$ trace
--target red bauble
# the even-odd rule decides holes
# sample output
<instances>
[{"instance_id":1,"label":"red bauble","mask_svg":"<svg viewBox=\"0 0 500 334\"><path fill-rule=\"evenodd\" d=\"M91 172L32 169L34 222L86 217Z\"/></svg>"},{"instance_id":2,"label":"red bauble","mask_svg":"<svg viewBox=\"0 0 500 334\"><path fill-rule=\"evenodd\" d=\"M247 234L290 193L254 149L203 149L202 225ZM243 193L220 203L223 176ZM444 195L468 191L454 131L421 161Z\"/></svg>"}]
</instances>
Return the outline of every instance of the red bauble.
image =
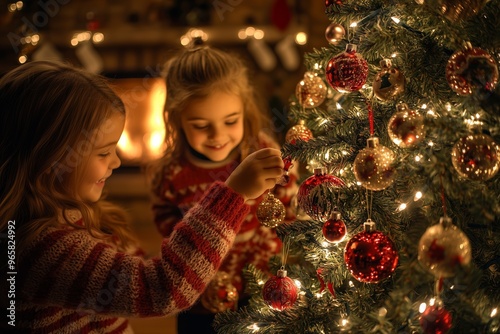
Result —
<instances>
[{"instance_id":1,"label":"red bauble","mask_svg":"<svg viewBox=\"0 0 500 334\"><path fill-rule=\"evenodd\" d=\"M357 47L355 44L348 44L346 47L346 51L335 56L328 61L325 72L327 80L331 87L340 92L345 93L360 90L366 82L368 74L368 66L367 62L360 54L356 53Z\"/></svg>"},{"instance_id":2,"label":"red bauble","mask_svg":"<svg viewBox=\"0 0 500 334\"><path fill-rule=\"evenodd\" d=\"M440 306L433 305L426 308L426 309L422 314L420 318L420 325L422 329L425 334L444 334L448 332L452 326L452 317L450 313L444 308Z\"/></svg>"},{"instance_id":3,"label":"red bauble","mask_svg":"<svg viewBox=\"0 0 500 334\"><path fill-rule=\"evenodd\" d=\"M374 224L370 221L365 223L365 231L359 233L352 237L346 245L344 253L344 258L346 265L353 277L359 281L367 283L377 283L382 280L389 277L395 270L397 266L399 257L395 246L391 239L383 233L379 231L371 230Z\"/></svg>"},{"instance_id":4,"label":"red bauble","mask_svg":"<svg viewBox=\"0 0 500 334\"><path fill-rule=\"evenodd\" d=\"M493 91L497 84L499 75L497 63L493 57L488 53L480 48L473 47L469 43L465 49L455 52L448 61L446 68L446 78L453 91L460 95L471 95L475 90L484 91Z\"/></svg>"},{"instance_id":5,"label":"red bauble","mask_svg":"<svg viewBox=\"0 0 500 334\"><path fill-rule=\"evenodd\" d=\"M297 299L298 295L298 290L292 279L288 277L286 270L278 270L277 276L272 277L264 284L263 291L263 298L266 303L273 309L281 311L289 308L293 306Z\"/></svg>"},{"instance_id":6,"label":"red bauble","mask_svg":"<svg viewBox=\"0 0 500 334\"><path fill-rule=\"evenodd\" d=\"M295 144L297 140L307 141L314 137L313 136L312 132L305 126L305 121L303 120L299 120L298 124L292 127L288 130L286 134L285 141L293 145Z\"/></svg>"},{"instance_id":7,"label":"red bauble","mask_svg":"<svg viewBox=\"0 0 500 334\"><path fill-rule=\"evenodd\" d=\"M345 186L345 183L340 179L335 176L326 173L325 169L321 168L314 168L314 174L302 182L299 188L297 195L298 206L314 220L325 221L329 219L335 211L335 207L331 200L331 194L334 190Z\"/></svg>"},{"instance_id":8,"label":"red bauble","mask_svg":"<svg viewBox=\"0 0 500 334\"><path fill-rule=\"evenodd\" d=\"M338 5L342 5L343 4L342 0L325 0L325 6L328 7L334 4Z\"/></svg>"},{"instance_id":9,"label":"red bauble","mask_svg":"<svg viewBox=\"0 0 500 334\"><path fill-rule=\"evenodd\" d=\"M332 217L325 222L322 228L322 232L324 237L328 242L333 243L338 243L344 240L347 231L345 223L341 219L340 212L335 211L332 216Z\"/></svg>"}]
</instances>

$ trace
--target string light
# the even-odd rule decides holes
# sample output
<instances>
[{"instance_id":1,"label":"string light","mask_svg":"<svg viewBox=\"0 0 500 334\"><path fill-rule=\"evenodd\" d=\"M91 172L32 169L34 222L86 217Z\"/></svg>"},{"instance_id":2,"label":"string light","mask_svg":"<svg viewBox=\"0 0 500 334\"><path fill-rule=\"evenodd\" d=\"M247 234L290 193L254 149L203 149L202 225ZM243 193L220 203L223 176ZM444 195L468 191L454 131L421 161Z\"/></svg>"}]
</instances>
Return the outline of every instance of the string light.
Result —
<instances>
[{"instance_id":1,"label":"string light","mask_svg":"<svg viewBox=\"0 0 500 334\"><path fill-rule=\"evenodd\" d=\"M406 203L401 203L398 208L399 211L402 211L406 209L407 205Z\"/></svg>"},{"instance_id":2,"label":"string light","mask_svg":"<svg viewBox=\"0 0 500 334\"><path fill-rule=\"evenodd\" d=\"M415 161L417 162L421 161L422 157L421 155L417 154L415 157Z\"/></svg>"},{"instance_id":3,"label":"string light","mask_svg":"<svg viewBox=\"0 0 500 334\"><path fill-rule=\"evenodd\" d=\"M414 201L417 201L422 198L423 195L421 191L417 191L415 194L414 199Z\"/></svg>"},{"instance_id":4,"label":"string light","mask_svg":"<svg viewBox=\"0 0 500 334\"><path fill-rule=\"evenodd\" d=\"M253 331L254 332L256 332L260 330L259 326L255 323L246 327L248 328L246 329L249 329Z\"/></svg>"},{"instance_id":5,"label":"string light","mask_svg":"<svg viewBox=\"0 0 500 334\"><path fill-rule=\"evenodd\" d=\"M497 315L497 308L494 308L491 313L490 316L491 317L493 317Z\"/></svg>"},{"instance_id":6,"label":"string light","mask_svg":"<svg viewBox=\"0 0 500 334\"><path fill-rule=\"evenodd\" d=\"M391 17L392 20L397 24L401 23L400 22L400 19L396 17Z\"/></svg>"},{"instance_id":7,"label":"string light","mask_svg":"<svg viewBox=\"0 0 500 334\"><path fill-rule=\"evenodd\" d=\"M426 303L421 303L419 307L419 312L422 313L426 310L427 306Z\"/></svg>"}]
</instances>

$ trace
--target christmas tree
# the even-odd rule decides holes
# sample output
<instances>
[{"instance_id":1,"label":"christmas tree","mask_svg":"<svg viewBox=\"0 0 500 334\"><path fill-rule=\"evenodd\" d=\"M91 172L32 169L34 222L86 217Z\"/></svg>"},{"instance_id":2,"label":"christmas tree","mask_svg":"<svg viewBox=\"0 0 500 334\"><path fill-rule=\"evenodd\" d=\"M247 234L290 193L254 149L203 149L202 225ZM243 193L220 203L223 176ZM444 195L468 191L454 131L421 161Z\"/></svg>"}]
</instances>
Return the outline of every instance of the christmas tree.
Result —
<instances>
[{"instance_id":1,"label":"christmas tree","mask_svg":"<svg viewBox=\"0 0 500 334\"><path fill-rule=\"evenodd\" d=\"M248 306L218 314L215 325L219 333L498 333L500 329L500 193L499 160L500 124L498 76L500 53L500 0L327 0L325 12L332 24L325 28L326 46L305 55L306 72L291 102L289 113L292 124L282 149L283 156L308 167L308 175L302 176L297 197L297 220L276 227L283 244L283 256L272 258L270 267L275 276L270 277L250 266L246 273L248 293L252 296Z\"/></svg>"}]
</instances>

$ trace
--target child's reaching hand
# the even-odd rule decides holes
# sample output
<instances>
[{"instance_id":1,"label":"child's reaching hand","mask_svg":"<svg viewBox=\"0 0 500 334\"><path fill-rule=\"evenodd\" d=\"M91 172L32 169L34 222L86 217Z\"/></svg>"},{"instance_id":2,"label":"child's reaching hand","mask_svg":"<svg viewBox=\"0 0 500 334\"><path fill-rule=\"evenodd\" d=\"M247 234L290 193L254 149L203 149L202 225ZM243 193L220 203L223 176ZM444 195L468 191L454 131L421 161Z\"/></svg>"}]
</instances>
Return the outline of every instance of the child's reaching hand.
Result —
<instances>
[{"instance_id":1,"label":"child's reaching hand","mask_svg":"<svg viewBox=\"0 0 500 334\"><path fill-rule=\"evenodd\" d=\"M225 182L227 186L243 196L245 200L254 199L260 196L268 189L272 188L276 183L277 178L281 176L283 172L284 164L279 150L271 148L266 148L257 151L247 156L231 174Z\"/></svg>"}]
</instances>

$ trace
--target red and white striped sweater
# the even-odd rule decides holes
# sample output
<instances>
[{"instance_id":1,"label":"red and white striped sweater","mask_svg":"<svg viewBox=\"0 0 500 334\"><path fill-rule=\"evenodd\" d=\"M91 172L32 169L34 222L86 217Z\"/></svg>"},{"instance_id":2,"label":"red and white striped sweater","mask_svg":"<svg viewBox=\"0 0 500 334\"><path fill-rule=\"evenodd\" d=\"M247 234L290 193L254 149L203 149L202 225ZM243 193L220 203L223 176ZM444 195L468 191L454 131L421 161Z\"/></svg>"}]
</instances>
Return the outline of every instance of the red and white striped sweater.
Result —
<instances>
[{"instance_id":1,"label":"red and white striped sweater","mask_svg":"<svg viewBox=\"0 0 500 334\"><path fill-rule=\"evenodd\" d=\"M229 249L249 209L240 196L220 181L211 186L200 200L175 228L170 237L161 243L161 257L148 260L118 251L115 246L96 240L85 231L71 228L47 228L26 250L25 255L20 261L16 283L16 327L10 327L17 332L38 333L131 333L132 329L128 324L127 317L143 317L168 315L190 307L197 299L216 272Z\"/></svg>"},{"instance_id":2,"label":"red and white striped sweater","mask_svg":"<svg viewBox=\"0 0 500 334\"><path fill-rule=\"evenodd\" d=\"M238 161L233 161L223 166L209 169L196 166L187 159L183 158L179 162L165 167L163 171L163 178L153 194L153 206L154 220L161 236L168 237L173 229L183 216L194 204L198 202L205 189L215 181L225 181L238 165ZM245 219L232 247L219 270L228 273L233 284L242 296L244 288L244 283L242 279L243 270L250 262L263 271L267 271L269 259L280 251L281 243L274 230L263 226L258 220L256 216L257 207L264 198L262 197L247 202L252 208ZM283 203L286 209L285 221L292 221L296 215L290 207L291 198L295 195L298 187L296 183L297 175L293 171L290 175L290 181L286 187L276 186L274 193ZM272 142L267 137L261 137L260 148L271 147L278 147L276 143Z\"/></svg>"}]
</instances>

